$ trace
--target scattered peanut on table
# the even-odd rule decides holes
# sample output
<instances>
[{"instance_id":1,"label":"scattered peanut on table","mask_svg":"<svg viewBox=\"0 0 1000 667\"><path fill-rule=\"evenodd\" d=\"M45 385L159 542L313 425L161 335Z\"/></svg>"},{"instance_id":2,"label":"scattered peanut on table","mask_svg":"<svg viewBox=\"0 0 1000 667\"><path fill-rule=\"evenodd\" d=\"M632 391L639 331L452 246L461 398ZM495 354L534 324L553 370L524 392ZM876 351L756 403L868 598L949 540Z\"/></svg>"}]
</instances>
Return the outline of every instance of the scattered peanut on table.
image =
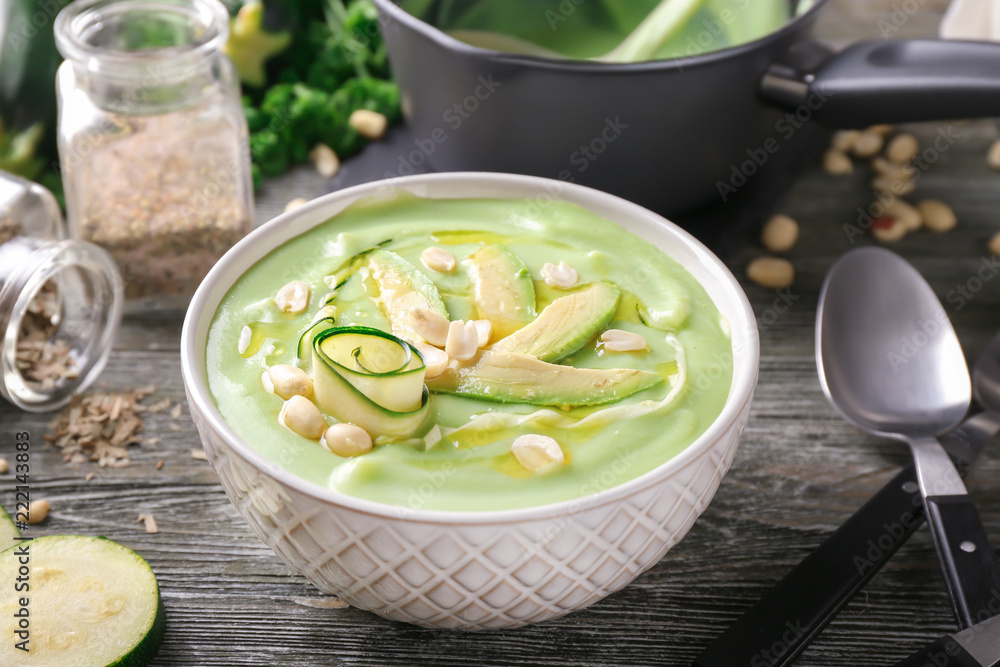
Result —
<instances>
[{"instance_id":1,"label":"scattered peanut on table","mask_svg":"<svg viewBox=\"0 0 1000 667\"><path fill-rule=\"evenodd\" d=\"M896 136L891 140L886 148L886 157L892 162L898 164L903 164L913 159L917 154L919 150L919 144L916 138L912 134L904 133Z\"/></svg>"},{"instance_id":2,"label":"scattered peanut on table","mask_svg":"<svg viewBox=\"0 0 1000 667\"><path fill-rule=\"evenodd\" d=\"M340 159L332 148L324 144L317 144L310 152L310 158L317 172L325 178L332 178L339 171L340 165Z\"/></svg>"},{"instance_id":3,"label":"scattered peanut on table","mask_svg":"<svg viewBox=\"0 0 1000 667\"><path fill-rule=\"evenodd\" d=\"M987 154L987 165L993 169L1000 170L1000 140L996 140L989 148Z\"/></svg>"},{"instance_id":4,"label":"scattered peanut on table","mask_svg":"<svg viewBox=\"0 0 1000 667\"><path fill-rule=\"evenodd\" d=\"M992 254L1000 256L1000 231L992 236L988 243L988 249Z\"/></svg>"},{"instance_id":5,"label":"scattered peanut on table","mask_svg":"<svg viewBox=\"0 0 1000 667\"><path fill-rule=\"evenodd\" d=\"M853 164L849 156L845 153L832 147L824 153L823 160L823 168L828 174L836 176L843 175L848 175L853 173Z\"/></svg>"},{"instance_id":6,"label":"scattered peanut on table","mask_svg":"<svg viewBox=\"0 0 1000 667\"><path fill-rule=\"evenodd\" d=\"M309 200L303 197L291 199L284 207L284 212L288 212L293 210L309 202Z\"/></svg>"},{"instance_id":7,"label":"scattered peanut on table","mask_svg":"<svg viewBox=\"0 0 1000 667\"><path fill-rule=\"evenodd\" d=\"M348 120L349 125L363 137L374 140L382 137L388 129L388 121L387 117L380 113L373 111L364 109L360 109L353 112L350 116Z\"/></svg>"},{"instance_id":8,"label":"scattered peanut on table","mask_svg":"<svg viewBox=\"0 0 1000 667\"><path fill-rule=\"evenodd\" d=\"M770 252L779 253L787 252L793 248L797 241L799 233L799 227L797 222L787 215L779 214L772 216L765 224L761 236L762 245Z\"/></svg>"},{"instance_id":9,"label":"scattered peanut on table","mask_svg":"<svg viewBox=\"0 0 1000 667\"><path fill-rule=\"evenodd\" d=\"M884 215L896 218L901 222L907 232L918 231L923 224L923 216L921 211L911 205L904 200L896 198L890 204L886 206Z\"/></svg>"},{"instance_id":10,"label":"scattered peanut on table","mask_svg":"<svg viewBox=\"0 0 1000 667\"><path fill-rule=\"evenodd\" d=\"M941 233L949 231L955 227L957 223L957 218L952 208L942 201L934 199L927 199L919 202L917 206L923 218L925 226L931 231Z\"/></svg>"},{"instance_id":11,"label":"scattered peanut on table","mask_svg":"<svg viewBox=\"0 0 1000 667\"><path fill-rule=\"evenodd\" d=\"M882 135L867 129L858 136L852 147L852 152L856 157L865 158L871 158L878 154L882 149L884 145L884 140Z\"/></svg>"},{"instance_id":12,"label":"scattered peanut on table","mask_svg":"<svg viewBox=\"0 0 1000 667\"><path fill-rule=\"evenodd\" d=\"M907 233L907 228L905 223L897 217L887 215L874 219L871 229L873 237L877 240L884 243L894 243L904 238Z\"/></svg>"},{"instance_id":13,"label":"scattered peanut on table","mask_svg":"<svg viewBox=\"0 0 1000 667\"><path fill-rule=\"evenodd\" d=\"M747 276L752 282L769 289L782 289L791 285L794 280L794 268L788 260L772 257L761 257L751 261L747 268Z\"/></svg>"},{"instance_id":14,"label":"scattered peanut on table","mask_svg":"<svg viewBox=\"0 0 1000 667\"><path fill-rule=\"evenodd\" d=\"M28 515L26 523L33 525L43 522L47 517L51 508L49 501L41 499L30 501L28 508Z\"/></svg>"}]
</instances>

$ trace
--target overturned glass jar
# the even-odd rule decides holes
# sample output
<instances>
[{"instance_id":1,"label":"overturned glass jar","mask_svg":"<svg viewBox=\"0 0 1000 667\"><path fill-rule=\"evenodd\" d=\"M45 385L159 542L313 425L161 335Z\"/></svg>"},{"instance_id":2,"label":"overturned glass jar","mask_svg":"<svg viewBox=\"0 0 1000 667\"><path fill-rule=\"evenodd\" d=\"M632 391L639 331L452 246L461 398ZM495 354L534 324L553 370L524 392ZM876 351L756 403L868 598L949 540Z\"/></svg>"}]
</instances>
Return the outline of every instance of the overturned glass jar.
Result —
<instances>
[{"instance_id":1,"label":"overturned glass jar","mask_svg":"<svg viewBox=\"0 0 1000 667\"><path fill-rule=\"evenodd\" d=\"M41 412L56 409L68 403L73 394L92 383L106 364L121 319L123 289L116 265L107 252L92 244L68 239L59 207L51 193L41 186L0 171L0 347L0 395L22 409Z\"/></svg>"}]
</instances>

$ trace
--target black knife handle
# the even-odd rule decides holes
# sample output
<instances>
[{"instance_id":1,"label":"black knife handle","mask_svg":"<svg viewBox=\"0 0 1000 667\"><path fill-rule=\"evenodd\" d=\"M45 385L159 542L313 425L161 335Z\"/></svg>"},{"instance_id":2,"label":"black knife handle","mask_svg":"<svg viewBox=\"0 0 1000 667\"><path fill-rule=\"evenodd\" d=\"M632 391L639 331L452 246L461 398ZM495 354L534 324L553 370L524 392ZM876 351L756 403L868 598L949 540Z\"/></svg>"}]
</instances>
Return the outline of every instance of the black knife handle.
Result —
<instances>
[{"instance_id":1,"label":"black knife handle","mask_svg":"<svg viewBox=\"0 0 1000 667\"><path fill-rule=\"evenodd\" d=\"M783 667L789 665L814 636L820 632L855 593L868 582L923 521L923 509L914 465L910 464L872 498L706 649L693 663L695 667Z\"/></svg>"},{"instance_id":2,"label":"black knife handle","mask_svg":"<svg viewBox=\"0 0 1000 667\"><path fill-rule=\"evenodd\" d=\"M932 525L935 542L942 568L953 604L954 611L960 628L965 629L996 615L1000 608L1000 573L977 510L972 498L966 494L945 496L931 496L926 499L927 519Z\"/></svg>"},{"instance_id":3,"label":"black knife handle","mask_svg":"<svg viewBox=\"0 0 1000 667\"><path fill-rule=\"evenodd\" d=\"M954 638L947 636L939 639L925 647L913 655L899 663L894 667L989 667L983 665L964 650Z\"/></svg>"}]
</instances>

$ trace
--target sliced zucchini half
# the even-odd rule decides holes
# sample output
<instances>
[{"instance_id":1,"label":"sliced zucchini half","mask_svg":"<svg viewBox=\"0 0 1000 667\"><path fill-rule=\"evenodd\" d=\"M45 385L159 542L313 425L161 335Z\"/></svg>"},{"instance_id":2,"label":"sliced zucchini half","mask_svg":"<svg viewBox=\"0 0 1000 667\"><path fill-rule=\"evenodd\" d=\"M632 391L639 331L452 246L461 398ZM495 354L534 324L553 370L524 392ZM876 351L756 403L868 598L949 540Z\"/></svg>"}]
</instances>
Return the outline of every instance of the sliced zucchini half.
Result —
<instances>
[{"instance_id":1,"label":"sliced zucchini half","mask_svg":"<svg viewBox=\"0 0 1000 667\"><path fill-rule=\"evenodd\" d=\"M313 339L312 368L315 398L319 407L340 421L354 424L363 428L373 436L405 437L414 434L419 428L427 414L429 406L429 392L424 383L426 369L423 358L413 346L392 334L368 327L331 327L316 334Z\"/></svg>"},{"instance_id":2,"label":"sliced zucchini half","mask_svg":"<svg viewBox=\"0 0 1000 667\"><path fill-rule=\"evenodd\" d=\"M18 543L17 539L21 534L14 522L4 508L0 505L0 550L4 550Z\"/></svg>"},{"instance_id":3,"label":"sliced zucchini half","mask_svg":"<svg viewBox=\"0 0 1000 667\"><path fill-rule=\"evenodd\" d=\"M105 538L72 535L43 537L21 543L0 553L0 578L7 583L0 598L0 664L51 667L140 667L149 663L156 654L164 637L165 615L156 579L148 563L137 553ZM15 584L24 576L22 567L27 568L27 590L17 591ZM26 635L28 644L19 644Z\"/></svg>"}]
</instances>

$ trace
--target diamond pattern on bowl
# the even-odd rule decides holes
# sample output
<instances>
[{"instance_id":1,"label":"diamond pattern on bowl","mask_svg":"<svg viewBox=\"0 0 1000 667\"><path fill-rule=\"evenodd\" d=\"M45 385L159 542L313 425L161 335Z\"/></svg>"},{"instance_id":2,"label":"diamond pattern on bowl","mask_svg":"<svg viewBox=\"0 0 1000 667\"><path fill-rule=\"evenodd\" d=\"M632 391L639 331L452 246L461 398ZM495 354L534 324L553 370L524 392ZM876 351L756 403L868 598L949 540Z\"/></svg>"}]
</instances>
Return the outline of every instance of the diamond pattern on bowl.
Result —
<instances>
[{"instance_id":1,"label":"diamond pattern on bowl","mask_svg":"<svg viewBox=\"0 0 1000 667\"><path fill-rule=\"evenodd\" d=\"M230 499L258 537L270 546L281 559L325 592L337 594L351 604L389 618L428 627L467 629L509 628L552 619L588 605L625 586L662 556L683 537L707 506L730 465L749 412L749 399L740 416L725 434L681 468L662 478L651 477L646 486L617 500L596 506L585 498L561 516L515 522L452 524L424 522L401 511L378 516L319 499L278 481L241 458L196 410L192 410L210 459Z\"/></svg>"}]
</instances>

